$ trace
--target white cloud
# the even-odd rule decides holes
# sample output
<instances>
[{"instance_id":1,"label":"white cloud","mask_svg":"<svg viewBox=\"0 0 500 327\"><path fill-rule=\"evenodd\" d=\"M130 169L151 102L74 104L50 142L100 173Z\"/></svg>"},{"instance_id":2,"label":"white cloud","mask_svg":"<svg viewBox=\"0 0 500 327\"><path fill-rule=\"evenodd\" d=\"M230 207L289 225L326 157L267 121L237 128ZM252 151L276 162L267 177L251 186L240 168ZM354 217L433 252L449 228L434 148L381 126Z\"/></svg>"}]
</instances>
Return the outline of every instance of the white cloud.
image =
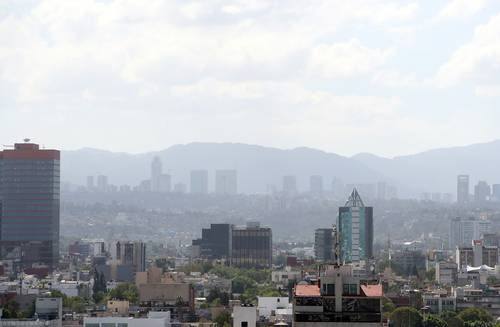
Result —
<instances>
[{"instance_id":1,"label":"white cloud","mask_svg":"<svg viewBox=\"0 0 500 327\"><path fill-rule=\"evenodd\" d=\"M489 22L476 28L473 39L468 43L462 46L454 52L449 60L440 67L435 80L437 85L442 87L455 85L467 80L492 83L491 78L496 79L500 70L500 13L491 18Z\"/></svg>"},{"instance_id":2,"label":"white cloud","mask_svg":"<svg viewBox=\"0 0 500 327\"><path fill-rule=\"evenodd\" d=\"M384 49L374 49L363 46L358 40L353 39L347 42L336 43L332 44L320 44L312 49L308 60L307 69L310 74L326 78L335 78L354 77L367 74L372 72L383 64L389 56L392 51Z\"/></svg>"},{"instance_id":3,"label":"white cloud","mask_svg":"<svg viewBox=\"0 0 500 327\"><path fill-rule=\"evenodd\" d=\"M490 0L450 0L442 9L437 16L437 20L461 19L466 18L472 16L480 11L485 8L489 1Z\"/></svg>"}]
</instances>

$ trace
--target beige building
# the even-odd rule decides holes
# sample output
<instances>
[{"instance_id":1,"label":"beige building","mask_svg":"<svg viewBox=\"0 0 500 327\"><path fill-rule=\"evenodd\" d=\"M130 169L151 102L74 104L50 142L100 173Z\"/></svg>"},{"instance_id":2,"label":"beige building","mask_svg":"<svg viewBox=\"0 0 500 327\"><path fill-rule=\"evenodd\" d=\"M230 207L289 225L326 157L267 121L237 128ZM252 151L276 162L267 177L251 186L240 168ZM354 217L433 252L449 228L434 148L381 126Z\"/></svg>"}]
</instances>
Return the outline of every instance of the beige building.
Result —
<instances>
[{"instance_id":1,"label":"beige building","mask_svg":"<svg viewBox=\"0 0 500 327\"><path fill-rule=\"evenodd\" d=\"M120 316L128 316L129 312L129 301L115 300L108 300L107 303L107 310L110 314Z\"/></svg>"}]
</instances>

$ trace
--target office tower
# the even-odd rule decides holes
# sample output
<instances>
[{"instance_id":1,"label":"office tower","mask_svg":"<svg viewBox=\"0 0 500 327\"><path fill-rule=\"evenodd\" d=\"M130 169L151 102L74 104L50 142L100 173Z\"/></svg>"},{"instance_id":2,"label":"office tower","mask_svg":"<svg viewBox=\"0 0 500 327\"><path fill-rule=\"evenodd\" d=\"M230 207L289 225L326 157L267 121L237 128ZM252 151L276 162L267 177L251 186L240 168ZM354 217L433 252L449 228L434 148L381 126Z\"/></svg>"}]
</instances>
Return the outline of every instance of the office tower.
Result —
<instances>
[{"instance_id":1,"label":"office tower","mask_svg":"<svg viewBox=\"0 0 500 327\"><path fill-rule=\"evenodd\" d=\"M192 170L190 176L190 180L191 186L190 190L192 194L207 194L208 192L208 171L206 170Z\"/></svg>"},{"instance_id":2,"label":"office tower","mask_svg":"<svg viewBox=\"0 0 500 327\"><path fill-rule=\"evenodd\" d=\"M237 170L216 170L215 185L215 193L221 195L237 195Z\"/></svg>"},{"instance_id":3,"label":"office tower","mask_svg":"<svg viewBox=\"0 0 500 327\"><path fill-rule=\"evenodd\" d=\"M133 267L133 272L139 272L146 271L146 247L145 243L138 241L119 241L111 243L111 253L113 261L113 264L117 265Z\"/></svg>"},{"instance_id":4,"label":"office tower","mask_svg":"<svg viewBox=\"0 0 500 327\"><path fill-rule=\"evenodd\" d=\"M457 180L457 203L462 204L469 202L469 175L458 175Z\"/></svg>"},{"instance_id":5,"label":"office tower","mask_svg":"<svg viewBox=\"0 0 500 327\"><path fill-rule=\"evenodd\" d=\"M312 175L314 176L310 176L310 192L313 194L319 195L323 194L323 177L319 175Z\"/></svg>"},{"instance_id":6,"label":"office tower","mask_svg":"<svg viewBox=\"0 0 500 327\"><path fill-rule=\"evenodd\" d=\"M40 150L38 144L30 143L27 138L24 143L15 143L14 148L0 151L0 232L1 260L11 259L14 255L21 269L31 267L35 264L42 264L53 270L58 263L59 255L60 165L60 152L56 150Z\"/></svg>"},{"instance_id":7,"label":"office tower","mask_svg":"<svg viewBox=\"0 0 500 327\"><path fill-rule=\"evenodd\" d=\"M344 183L338 178L334 177L331 184L332 188L332 192L335 197L343 197L344 195Z\"/></svg>"},{"instance_id":8,"label":"office tower","mask_svg":"<svg viewBox=\"0 0 500 327\"><path fill-rule=\"evenodd\" d=\"M372 258L373 254L373 207L365 207L363 201L355 188L344 206L339 208L338 224L338 228L340 248L340 260L344 262L358 262L362 260L366 260Z\"/></svg>"},{"instance_id":9,"label":"office tower","mask_svg":"<svg viewBox=\"0 0 500 327\"><path fill-rule=\"evenodd\" d=\"M162 164L161 159L157 156L155 156L152 161L151 166L151 178L150 176L151 184L151 191L154 192L160 192L160 185L161 181L160 181L162 173Z\"/></svg>"},{"instance_id":10,"label":"office tower","mask_svg":"<svg viewBox=\"0 0 500 327\"><path fill-rule=\"evenodd\" d=\"M218 259L225 259L229 260L231 254L232 224L221 224L211 224L210 228L206 228L202 229L202 235L201 239L193 240L193 245L198 245L200 248L200 257L211 260Z\"/></svg>"},{"instance_id":11,"label":"office tower","mask_svg":"<svg viewBox=\"0 0 500 327\"><path fill-rule=\"evenodd\" d=\"M171 175L167 174L161 174L159 178L159 192L166 193L167 193L171 192L172 188L171 181Z\"/></svg>"},{"instance_id":12,"label":"office tower","mask_svg":"<svg viewBox=\"0 0 500 327\"><path fill-rule=\"evenodd\" d=\"M380 200L385 200L386 198L386 183L381 181L377 183L377 199Z\"/></svg>"},{"instance_id":13,"label":"office tower","mask_svg":"<svg viewBox=\"0 0 500 327\"><path fill-rule=\"evenodd\" d=\"M450 220L449 245L450 249L454 249L458 246L469 246L473 240L481 239L484 234L490 233L491 226L491 222L487 220L471 218L462 218L458 217Z\"/></svg>"},{"instance_id":14,"label":"office tower","mask_svg":"<svg viewBox=\"0 0 500 327\"><path fill-rule=\"evenodd\" d=\"M500 201L500 184L493 184L492 187L492 200L497 201L497 202Z\"/></svg>"},{"instance_id":15,"label":"office tower","mask_svg":"<svg viewBox=\"0 0 500 327\"><path fill-rule=\"evenodd\" d=\"M286 195L293 195L297 194L297 185L296 176L287 175L289 176L283 176L283 193Z\"/></svg>"},{"instance_id":16,"label":"office tower","mask_svg":"<svg viewBox=\"0 0 500 327\"><path fill-rule=\"evenodd\" d=\"M333 234L333 228L321 228L315 230L315 239L314 248L316 260L326 262L332 262L334 259L334 246L335 242Z\"/></svg>"},{"instance_id":17,"label":"office tower","mask_svg":"<svg viewBox=\"0 0 500 327\"><path fill-rule=\"evenodd\" d=\"M94 176L87 176L87 180L86 185L88 190L93 190L95 186L94 183Z\"/></svg>"},{"instance_id":18,"label":"office tower","mask_svg":"<svg viewBox=\"0 0 500 327\"><path fill-rule=\"evenodd\" d=\"M484 202L488 200L491 194L491 189L489 185L484 181L479 181L477 185L474 188L474 198L475 202Z\"/></svg>"},{"instance_id":19,"label":"office tower","mask_svg":"<svg viewBox=\"0 0 500 327\"><path fill-rule=\"evenodd\" d=\"M108 177L104 175L100 175L98 176L97 177L97 188L98 190L103 192L107 191L108 187Z\"/></svg>"},{"instance_id":20,"label":"office tower","mask_svg":"<svg viewBox=\"0 0 500 327\"><path fill-rule=\"evenodd\" d=\"M265 227L261 227L259 223L254 222L250 223L243 227L233 227L231 241L231 266L246 268L272 268L272 232L271 228Z\"/></svg>"}]
</instances>

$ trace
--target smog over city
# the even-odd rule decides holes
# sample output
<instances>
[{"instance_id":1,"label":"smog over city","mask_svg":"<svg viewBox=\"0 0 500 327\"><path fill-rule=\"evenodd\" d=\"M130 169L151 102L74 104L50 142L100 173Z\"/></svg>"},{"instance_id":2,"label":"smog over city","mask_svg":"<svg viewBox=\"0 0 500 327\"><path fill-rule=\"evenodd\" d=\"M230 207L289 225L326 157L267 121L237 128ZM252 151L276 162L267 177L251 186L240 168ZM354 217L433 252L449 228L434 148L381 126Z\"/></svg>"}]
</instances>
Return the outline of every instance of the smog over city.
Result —
<instances>
[{"instance_id":1,"label":"smog over city","mask_svg":"<svg viewBox=\"0 0 500 327\"><path fill-rule=\"evenodd\" d=\"M0 325L8 327L326 327L496 327L500 326L500 56L500 2L496 0L146 0L0 0Z\"/></svg>"}]
</instances>

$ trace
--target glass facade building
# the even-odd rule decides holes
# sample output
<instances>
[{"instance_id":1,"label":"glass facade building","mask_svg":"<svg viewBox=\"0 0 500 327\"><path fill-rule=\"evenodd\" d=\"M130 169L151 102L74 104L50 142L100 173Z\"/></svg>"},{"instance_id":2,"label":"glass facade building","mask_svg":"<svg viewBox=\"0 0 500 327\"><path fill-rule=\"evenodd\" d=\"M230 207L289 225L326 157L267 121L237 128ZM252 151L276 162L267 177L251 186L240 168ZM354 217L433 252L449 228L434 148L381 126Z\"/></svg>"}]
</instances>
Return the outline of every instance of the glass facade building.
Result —
<instances>
[{"instance_id":1,"label":"glass facade building","mask_svg":"<svg viewBox=\"0 0 500 327\"><path fill-rule=\"evenodd\" d=\"M257 223L250 223L243 227L234 227L232 230L231 266L247 268L272 268L272 229L267 227L262 227Z\"/></svg>"},{"instance_id":2,"label":"glass facade building","mask_svg":"<svg viewBox=\"0 0 500 327\"><path fill-rule=\"evenodd\" d=\"M26 143L15 144L14 149L0 150L0 200L1 204L0 219L0 243L2 260L11 260L21 268L31 267L35 264L44 265L52 269L57 265L59 257L59 220L60 198L60 152L56 150L40 150L38 144Z\"/></svg>"},{"instance_id":3,"label":"glass facade building","mask_svg":"<svg viewBox=\"0 0 500 327\"><path fill-rule=\"evenodd\" d=\"M365 207L363 201L355 188L344 206L339 208L338 227L340 250L340 260L343 262L357 262L369 259L373 257L373 207Z\"/></svg>"}]
</instances>

